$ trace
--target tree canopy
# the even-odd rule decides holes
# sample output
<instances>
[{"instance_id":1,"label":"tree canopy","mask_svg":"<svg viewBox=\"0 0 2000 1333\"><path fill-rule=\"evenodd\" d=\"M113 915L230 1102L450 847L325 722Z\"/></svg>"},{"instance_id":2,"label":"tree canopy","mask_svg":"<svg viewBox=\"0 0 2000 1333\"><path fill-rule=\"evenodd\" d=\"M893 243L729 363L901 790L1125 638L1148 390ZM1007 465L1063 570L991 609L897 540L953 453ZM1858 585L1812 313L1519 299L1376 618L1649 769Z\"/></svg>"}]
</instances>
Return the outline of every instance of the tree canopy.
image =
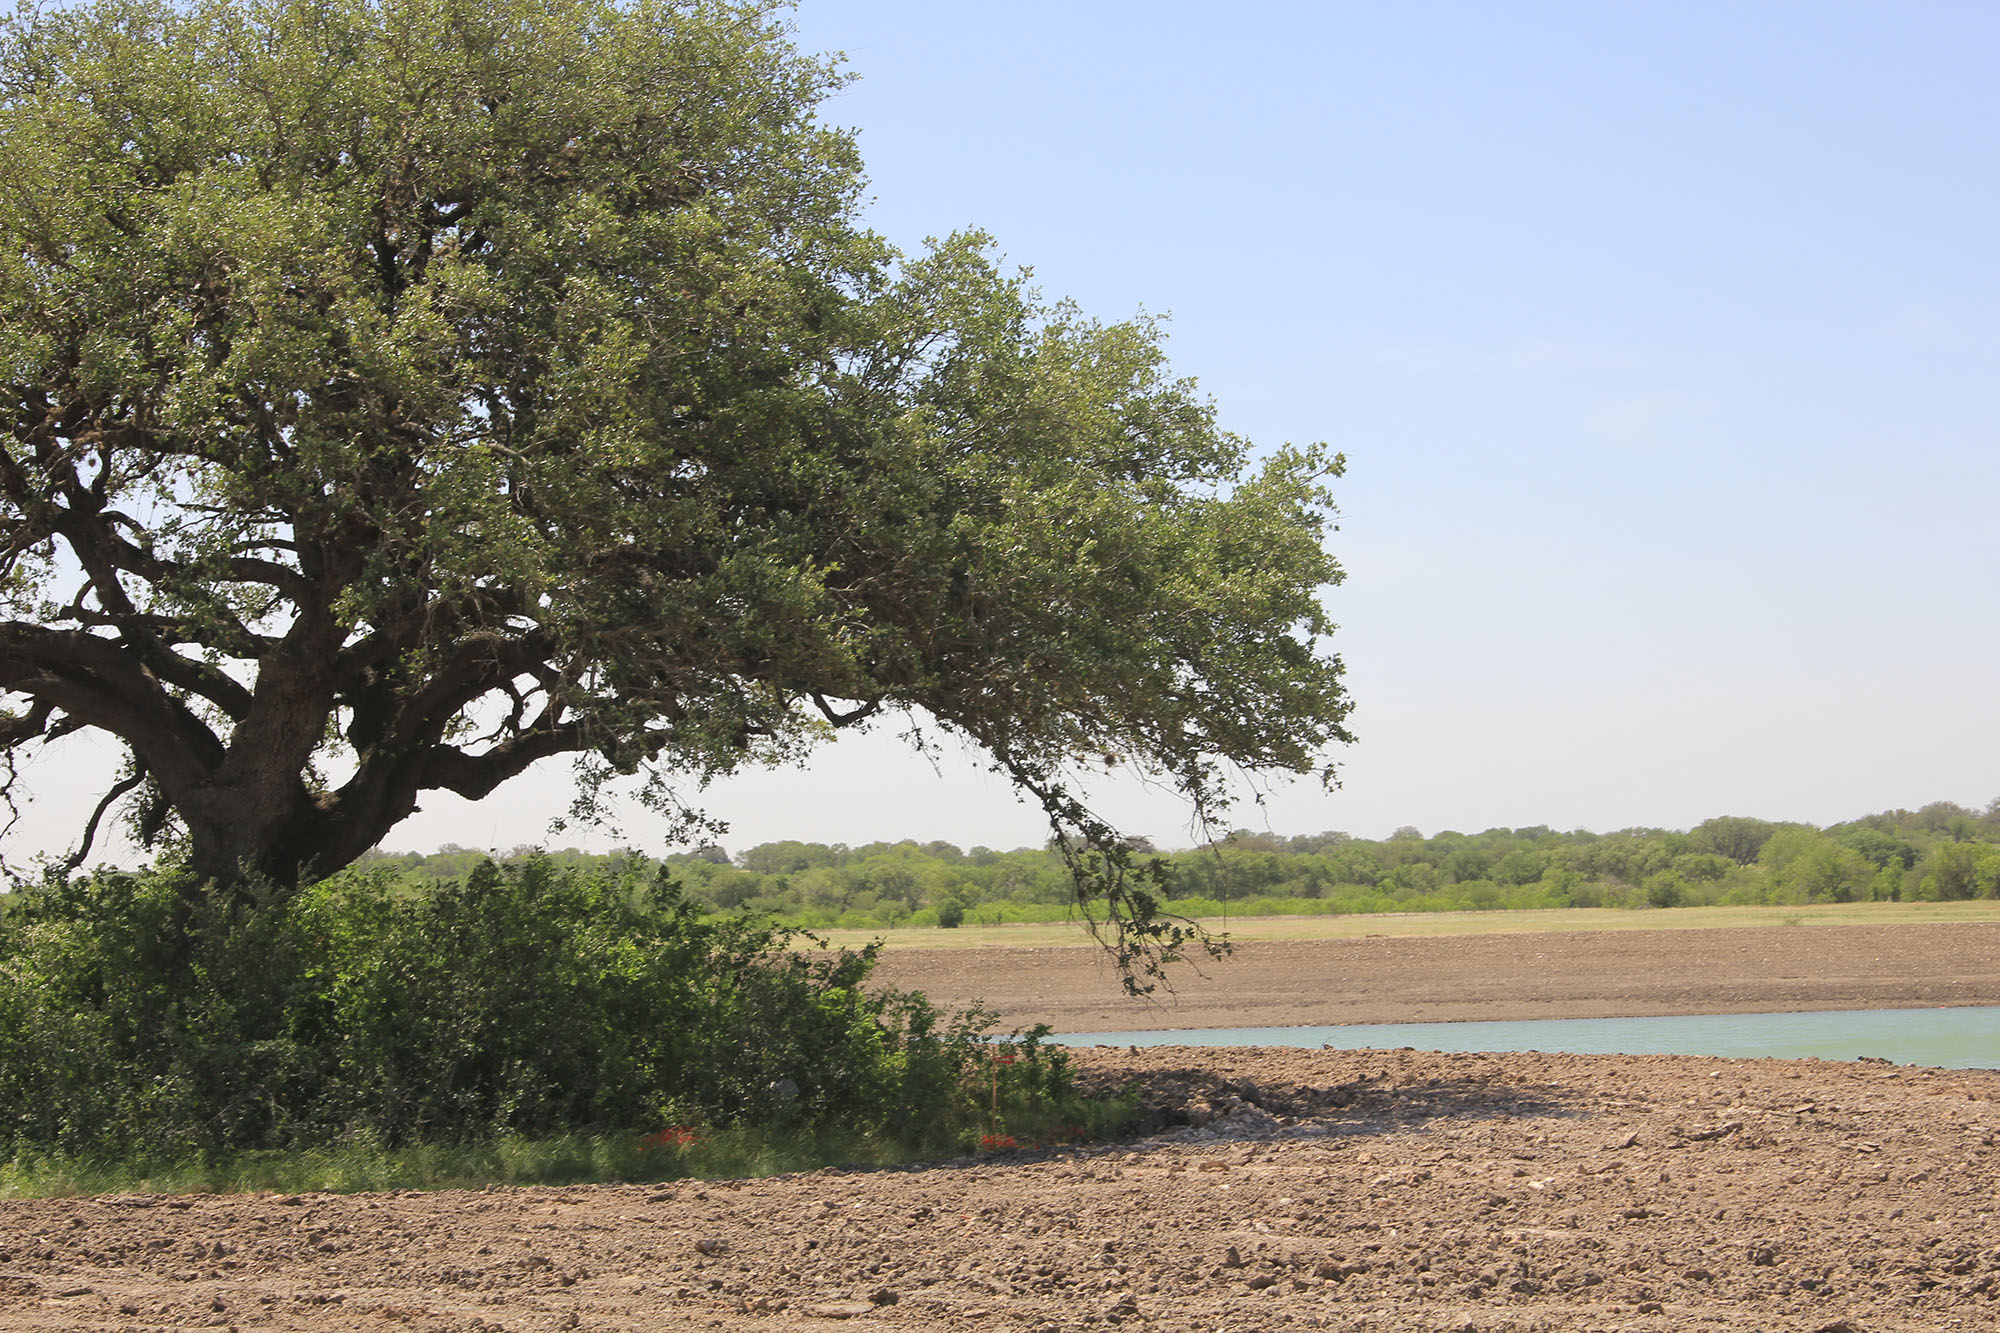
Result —
<instances>
[{"instance_id":1,"label":"tree canopy","mask_svg":"<svg viewBox=\"0 0 2000 1333\"><path fill-rule=\"evenodd\" d=\"M541 759L577 756L584 805L604 778L638 774L661 807L744 762L782 761L833 730L903 713L967 737L1039 803L1074 846L1118 851L1078 795L1080 765L1125 760L1166 778L1207 814L1224 805L1230 770L1311 772L1340 741L1348 705L1319 592L1341 575L1324 546L1340 459L1318 446L1263 452L1218 428L1212 405L1166 367L1159 328L1045 303L973 233L902 255L859 222L863 173L854 141L819 118L842 67L794 48L782 9L765 3L575 0L102 0L14 21L0 53L0 650L6 758L86 728L117 738L129 765L81 834L78 862L112 809L211 883L292 885L357 858L435 789L477 799Z\"/></svg>"}]
</instances>

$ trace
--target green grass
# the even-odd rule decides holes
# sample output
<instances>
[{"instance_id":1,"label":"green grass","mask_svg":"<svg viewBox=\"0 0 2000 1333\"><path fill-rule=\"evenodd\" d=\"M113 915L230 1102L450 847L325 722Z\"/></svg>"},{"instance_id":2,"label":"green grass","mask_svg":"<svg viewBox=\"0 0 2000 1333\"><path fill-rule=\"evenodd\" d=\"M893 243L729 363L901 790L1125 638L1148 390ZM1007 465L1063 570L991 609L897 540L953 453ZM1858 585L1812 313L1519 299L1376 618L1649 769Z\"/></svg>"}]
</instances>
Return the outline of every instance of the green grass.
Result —
<instances>
[{"instance_id":1,"label":"green grass","mask_svg":"<svg viewBox=\"0 0 2000 1333\"><path fill-rule=\"evenodd\" d=\"M1236 941L1346 939L1374 936L1407 937L1615 930L1702 929L1786 925L1868 924L1875 925L1967 921L2000 922L2000 900L1943 901L1634 909L1606 908L1530 909L1502 911L1305 916L1247 916L1203 919L1203 925ZM1079 921L1052 924L968 925L952 930L933 928L817 931L836 946L853 948L879 938L890 948L1043 947L1090 944L1088 932Z\"/></svg>"},{"instance_id":2,"label":"green grass","mask_svg":"<svg viewBox=\"0 0 2000 1333\"><path fill-rule=\"evenodd\" d=\"M759 1176L841 1163L883 1164L915 1158L909 1147L864 1136L793 1136L736 1129L705 1137L688 1148L641 1151L640 1135L570 1135L541 1139L506 1139L484 1145L423 1144L393 1148L362 1142L291 1151L245 1152L210 1161L107 1160L24 1157L0 1167L0 1199L121 1193L352 1192L403 1189L483 1188L488 1185L546 1185Z\"/></svg>"},{"instance_id":3,"label":"green grass","mask_svg":"<svg viewBox=\"0 0 2000 1333\"><path fill-rule=\"evenodd\" d=\"M861 1133L808 1133L740 1127L701 1134L688 1147L643 1149L641 1135L574 1134L540 1139L511 1138L483 1144L421 1144L392 1148L365 1141L298 1150L243 1152L215 1160L77 1159L25 1154L0 1165L0 1200L136 1193L345 1193L410 1189L480 1189L490 1185L555 1185L645 1183L688 1179L751 1178L837 1166L884 1166L961 1156L979 1150L976 1141L916 1143ZM1055 1113L1031 1119L1020 1115L996 1127L1026 1144L1117 1139L1133 1123L1134 1103L1121 1099L1075 1099Z\"/></svg>"}]
</instances>

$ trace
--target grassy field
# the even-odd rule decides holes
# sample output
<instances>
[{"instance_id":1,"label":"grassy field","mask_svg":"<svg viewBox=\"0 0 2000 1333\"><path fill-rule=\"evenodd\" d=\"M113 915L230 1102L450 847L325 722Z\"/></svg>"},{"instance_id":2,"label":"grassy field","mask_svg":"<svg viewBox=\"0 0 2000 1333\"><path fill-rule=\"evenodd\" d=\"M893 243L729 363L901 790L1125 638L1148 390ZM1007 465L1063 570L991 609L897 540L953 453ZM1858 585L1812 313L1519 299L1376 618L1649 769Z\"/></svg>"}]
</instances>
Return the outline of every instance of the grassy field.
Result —
<instances>
[{"instance_id":1,"label":"grassy field","mask_svg":"<svg viewBox=\"0 0 2000 1333\"><path fill-rule=\"evenodd\" d=\"M1971 921L2000 922L2000 901L1977 900L1933 903L1874 903L1649 909L1574 909L1479 912L1213 918L1202 924L1237 941L1333 939L1621 930L1654 930ZM852 948L880 938L888 948L946 948L1083 946L1092 943L1082 923L1072 923L868 930L817 931L835 945Z\"/></svg>"}]
</instances>

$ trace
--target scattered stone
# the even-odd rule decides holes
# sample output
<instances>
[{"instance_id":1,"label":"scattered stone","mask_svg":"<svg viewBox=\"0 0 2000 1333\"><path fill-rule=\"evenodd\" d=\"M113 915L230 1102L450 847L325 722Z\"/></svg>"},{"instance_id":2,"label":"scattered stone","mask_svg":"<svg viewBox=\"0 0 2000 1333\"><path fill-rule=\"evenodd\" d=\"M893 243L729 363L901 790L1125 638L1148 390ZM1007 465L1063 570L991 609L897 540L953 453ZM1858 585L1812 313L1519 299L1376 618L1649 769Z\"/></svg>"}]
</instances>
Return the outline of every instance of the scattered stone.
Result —
<instances>
[{"instance_id":1,"label":"scattered stone","mask_svg":"<svg viewBox=\"0 0 2000 1333\"><path fill-rule=\"evenodd\" d=\"M729 1246L726 1240L715 1237L704 1237L697 1240L694 1244L695 1250L704 1256L715 1257L728 1253Z\"/></svg>"},{"instance_id":2,"label":"scattered stone","mask_svg":"<svg viewBox=\"0 0 2000 1333\"><path fill-rule=\"evenodd\" d=\"M1692 1133L1686 1136L1691 1141L1697 1142L1712 1141L1741 1131L1744 1127L1741 1121L1729 1121L1712 1128Z\"/></svg>"},{"instance_id":3,"label":"scattered stone","mask_svg":"<svg viewBox=\"0 0 2000 1333\"><path fill-rule=\"evenodd\" d=\"M900 1298L899 1293L890 1287L882 1286L869 1293L867 1299L874 1306L884 1306L896 1304Z\"/></svg>"},{"instance_id":4,"label":"scattered stone","mask_svg":"<svg viewBox=\"0 0 2000 1333\"><path fill-rule=\"evenodd\" d=\"M802 1312L811 1317L831 1319L846 1319L863 1317L873 1313L876 1307L865 1301L842 1301L808 1304L800 1307Z\"/></svg>"}]
</instances>

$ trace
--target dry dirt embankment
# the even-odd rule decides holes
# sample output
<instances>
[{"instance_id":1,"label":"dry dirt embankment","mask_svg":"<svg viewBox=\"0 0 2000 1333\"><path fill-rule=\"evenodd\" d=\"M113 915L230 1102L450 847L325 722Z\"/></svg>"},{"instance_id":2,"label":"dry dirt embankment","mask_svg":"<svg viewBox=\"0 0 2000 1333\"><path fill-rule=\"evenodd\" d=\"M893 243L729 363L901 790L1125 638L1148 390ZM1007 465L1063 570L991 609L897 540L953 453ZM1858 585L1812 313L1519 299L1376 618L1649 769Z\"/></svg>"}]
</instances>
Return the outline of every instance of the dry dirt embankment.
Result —
<instances>
[{"instance_id":1,"label":"dry dirt embankment","mask_svg":"<svg viewBox=\"0 0 2000 1333\"><path fill-rule=\"evenodd\" d=\"M1139 1086L1156 1132L1134 1144L744 1182L336 1197L120 1198L0 1204L0 1330L556 1330L560 1329L1060 1333L1082 1330L1471 1330L1477 1333L1693 1333L1718 1329L1813 1333L1927 1333L2000 1328L2000 1071L1906 1070L1878 1063L1171 1047L1078 1053L1085 1078L1104 1088ZM1697 936L1464 938L1251 949L1181 1005L1211 1023L1288 1022L1974 1002L1996 1003L1994 927L1700 931ZM1138 1027L1088 953L1056 950L1008 959L953 956L956 984L997 997L1011 1020ZM907 950L889 956L893 979L937 986Z\"/></svg>"},{"instance_id":2,"label":"dry dirt embankment","mask_svg":"<svg viewBox=\"0 0 2000 1333\"><path fill-rule=\"evenodd\" d=\"M876 977L889 985L922 990L945 1006L982 998L1007 1027L1041 1022L1068 1032L1814 1010L2000 1004L2000 922L1844 925L1248 942L1198 976L1178 971L1173 994L1152 1003L1124 997L1101 951L1088 944L1021 949L897 949L885 952Z\"/></svg>"}]
</instances>

